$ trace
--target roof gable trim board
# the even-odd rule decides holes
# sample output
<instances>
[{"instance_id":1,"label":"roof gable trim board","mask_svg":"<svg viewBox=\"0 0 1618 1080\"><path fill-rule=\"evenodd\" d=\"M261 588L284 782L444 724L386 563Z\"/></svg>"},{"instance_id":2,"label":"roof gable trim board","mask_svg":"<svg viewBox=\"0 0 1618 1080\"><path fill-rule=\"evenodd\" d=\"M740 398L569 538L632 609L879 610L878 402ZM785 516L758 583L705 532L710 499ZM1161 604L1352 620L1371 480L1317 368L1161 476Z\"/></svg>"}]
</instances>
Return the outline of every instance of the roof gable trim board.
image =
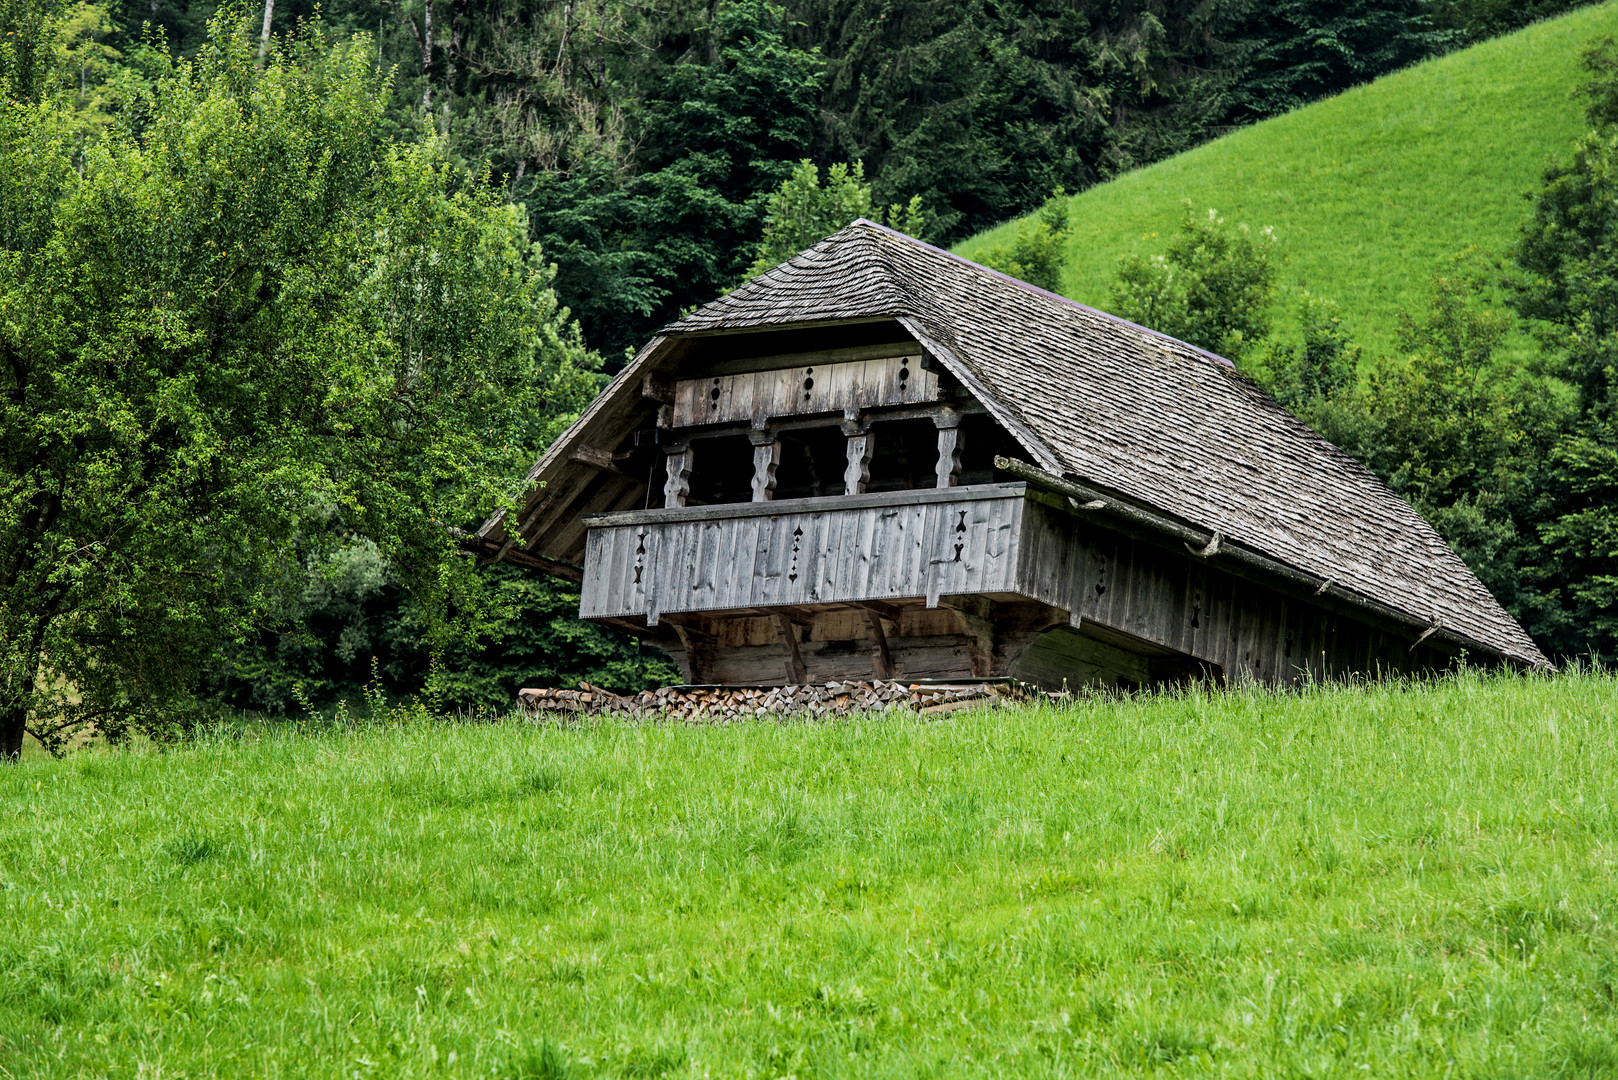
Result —
<instances>
[{"instance_id":1,"label":"roof gable trim board","mask_svg":"<svg viewBox=\"0 0 1618 1080\"><path fill-rule=\"evenodd\" d=\"M660 334L648 341L630 362L590 403L580 415L544 452L528 473L524 483L530 486L524 500L522 517L518 523L518 528L508 534L506 546L494 561L500 561L509 550L512 542L521 542L521 533L532 518L545 486L537 482L556 466L566 462L567 457L582 439L600 413L616 400L625 386L633 382L669 342L669 337ZM503 530L506 513L502 508L478 529L476 536L487 539L497 528Z\"/></svg>"},{"instance_id":2,"label":"roof gable trim board","mask_svg":"<svg viewBox=\"0 0 1618 1080\"><path fill-rule=\"evenodd\" d=\"M974 370L951 349L934 339L919 320L909 316L900 316L898 320L924 348L960 380L993 417L1009 430L1018 441L1046 470L1060 470L1061 464L1054 452L1028 428L997 395L988 388Z\"/></svg>"}]
</instances>

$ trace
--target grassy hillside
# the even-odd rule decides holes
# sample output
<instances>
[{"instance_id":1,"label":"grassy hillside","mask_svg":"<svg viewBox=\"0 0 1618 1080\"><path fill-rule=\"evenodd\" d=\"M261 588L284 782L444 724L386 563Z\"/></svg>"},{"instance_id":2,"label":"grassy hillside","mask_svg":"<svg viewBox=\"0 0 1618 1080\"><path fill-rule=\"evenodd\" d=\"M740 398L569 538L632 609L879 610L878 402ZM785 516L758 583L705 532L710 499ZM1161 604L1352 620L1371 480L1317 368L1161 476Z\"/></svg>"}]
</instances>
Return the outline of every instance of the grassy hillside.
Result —
<instances>
[{"instance_id":1,"label":"grassy hillside","mask_svg":"<svg viewBox=\"0 0 1618 1080\"><path fill-rule=\"evenodd\" d=\"M1578 674L1550 679L1464 677L1430 686L1149 698L946 718L704 728L408 725L320 735L267 731L159 751L97 753L0 769L0 1067L5 1076L523 1077L1098 1076L1120 1072L1236 1076L1611 1076L1618 1068L1618 809L1618 680Z\"/></svg>"},{"instance_id":2,"label":"grassy hillside","mask_svg":"<svg viewBox=\"0 0 1618 1080\"><path fill-rule=\"evenodd\" d=\"M1526 209L1521 194L1536 185L1548 155L1564 155L1583 127L1581 106L1569 96L1583 75L1576 62L1583 45L1597 35L1618 34L1618 4L1607 2L1401 72L1091 189L1072 200L1073 231L1063 293L1104 309L1118 256L1128 252L1157 253L1183 213L1182 199L1254 227L1275 226L1287 258L1280 279L1339 302L1357 338L1374 351L1393 351L1397 313L1425 305L1430 275L1439 261L1472 243L1502 252L1512 241ZM972 258L1010 225L962 243L959 252Z\"/></svg>"}]
</instances>

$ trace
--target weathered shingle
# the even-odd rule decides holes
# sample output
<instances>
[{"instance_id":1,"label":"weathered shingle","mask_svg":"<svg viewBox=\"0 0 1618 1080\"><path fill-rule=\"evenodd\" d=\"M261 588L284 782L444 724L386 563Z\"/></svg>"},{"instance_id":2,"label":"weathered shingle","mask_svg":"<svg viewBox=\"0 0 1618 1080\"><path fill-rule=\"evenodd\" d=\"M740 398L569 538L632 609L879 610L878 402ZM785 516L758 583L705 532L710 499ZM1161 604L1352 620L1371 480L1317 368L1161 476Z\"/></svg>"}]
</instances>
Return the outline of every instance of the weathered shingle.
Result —
<instances>
[{"instance_id":1,"label":"weathered shingle","mask_svg":"<svg viewBox=\"0 0 1618 1080\"><path fill-rule=\"evenodd\" d=\"M1017 434L1040 464L1126 496L1422 620L1439 620L1445 626L1528 664L1546 663L1537 647L1424 519L1365 468L1304 426L1220 357L1007 277L871 223L860 220L810 250L665 328L672 334L880 316L899 316L948 356L939 357L989 397L984 403Z\"/></svg>"}]
</instances>

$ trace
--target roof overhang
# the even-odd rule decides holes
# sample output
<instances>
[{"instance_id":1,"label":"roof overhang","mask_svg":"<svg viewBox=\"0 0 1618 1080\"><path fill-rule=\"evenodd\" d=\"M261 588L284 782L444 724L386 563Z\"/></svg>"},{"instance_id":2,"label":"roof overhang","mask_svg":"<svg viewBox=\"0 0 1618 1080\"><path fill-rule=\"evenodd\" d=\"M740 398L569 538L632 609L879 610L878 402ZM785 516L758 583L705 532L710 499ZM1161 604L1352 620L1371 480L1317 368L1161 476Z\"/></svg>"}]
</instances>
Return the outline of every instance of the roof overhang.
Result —
<instances>
[{"instance_id":1,"label":"roof overhang","mask_svg":"<svg viewBox=\"0 0 1618 1080\"><path fill-rule=\"evenodd\" d=\"M1113 493L1013 460L997 457L995 467L1032 485L1063 497L1072 511L1095 515L1122 531L1151 533L1171 546L1181 545L1191 556L1211 560L1238 574L1308 597L1313 603L1346 608L1374 622L1388 624L1415 635L1415 646L1430 640L1448 643L1456 649L1523 669L1548 670L1551 665L1542 658L1517 656L1444 625L1437 614L1425 620L1356 590L1271 557L1239 543L1133 502Z\"/></svg>"}]
</instances>

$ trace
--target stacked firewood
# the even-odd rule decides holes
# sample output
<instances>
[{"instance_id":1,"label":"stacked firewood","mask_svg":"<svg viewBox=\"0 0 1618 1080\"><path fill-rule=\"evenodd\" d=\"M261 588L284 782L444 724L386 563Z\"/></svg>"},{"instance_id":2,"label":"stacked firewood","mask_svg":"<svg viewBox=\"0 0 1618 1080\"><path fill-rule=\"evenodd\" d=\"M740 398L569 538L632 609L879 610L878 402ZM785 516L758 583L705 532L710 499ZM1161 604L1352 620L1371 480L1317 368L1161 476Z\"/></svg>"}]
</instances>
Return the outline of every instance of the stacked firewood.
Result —
<instances>
[{"instance_id":1,"label":"stacked firewood","mask_svg":"<svg viewBox=\"0 0 1618 1080\"><path fill-rule=\"evenodd\" d=\"M670 687L622 696L582 682L578 689L526 688L518 693L519 704L534 712L608 714L633 718L719 723L758 718L823 718L862 712L905 710L931 715L976 707L990 707L1029 700L1029 694L1020 685L1009 682L928 684L875 680L806 684L764 688L684 686Z\"/></svg>"}]
</instances>

